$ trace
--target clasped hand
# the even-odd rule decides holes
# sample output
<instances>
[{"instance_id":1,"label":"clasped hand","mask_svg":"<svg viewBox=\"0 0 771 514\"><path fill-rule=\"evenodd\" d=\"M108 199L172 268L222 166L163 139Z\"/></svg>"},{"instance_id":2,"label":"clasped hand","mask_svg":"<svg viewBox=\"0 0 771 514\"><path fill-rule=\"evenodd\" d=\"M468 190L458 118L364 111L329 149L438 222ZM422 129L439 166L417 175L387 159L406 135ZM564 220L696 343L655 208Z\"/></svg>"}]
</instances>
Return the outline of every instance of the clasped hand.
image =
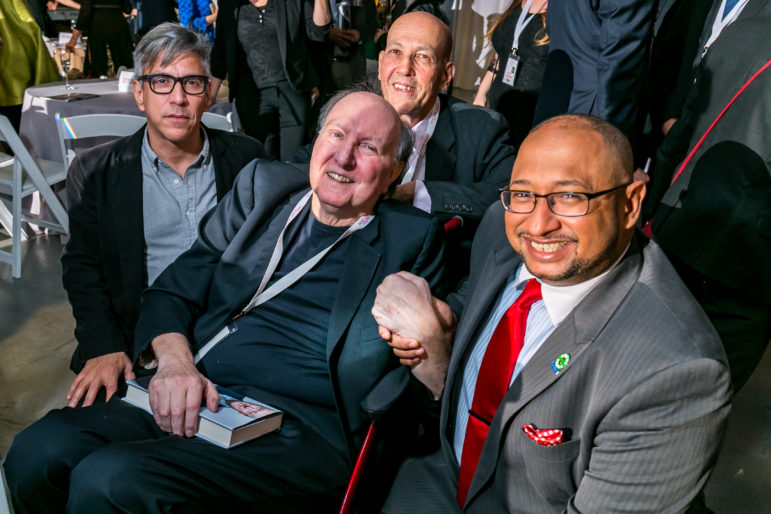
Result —
<instances>
[{"instance_id":1,"label":"clasped hand","mask_svg":"<svg viewBox=\"0 0 771 514\"><path fill-rule=\"evenodd\" d=\"M387 341L402 364L411 367L414 375L437 397L441 395L450 358L452 341L457 323L457 318L446 303L433 297L427 282L423 279L407 272L401 272L387 276L378 289L372 313L379 326L379 334Z\"/></svg>"}]
</instances>

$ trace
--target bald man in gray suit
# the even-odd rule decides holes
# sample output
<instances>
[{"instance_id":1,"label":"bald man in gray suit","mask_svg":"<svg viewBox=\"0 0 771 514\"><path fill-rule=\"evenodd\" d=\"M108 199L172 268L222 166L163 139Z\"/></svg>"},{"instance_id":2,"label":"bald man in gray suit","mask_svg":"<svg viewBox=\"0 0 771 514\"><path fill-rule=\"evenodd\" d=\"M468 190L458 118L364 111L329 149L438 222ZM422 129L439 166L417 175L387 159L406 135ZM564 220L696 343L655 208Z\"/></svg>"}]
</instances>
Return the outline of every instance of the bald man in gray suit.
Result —
<instances>
[{"instance_id":1,"label":"bald man in gray suit","mask_svg":"<svg viewBox=\"0 0 771 514\"><path fill-rule=\"evenodd\" d=\"M427 457L408 460L400 470L383 511L388 512L681 512L698 500L716 459L730 405L731 385L724 352L712 326L656 244L634 234L646 186L632 179L632 152L626 137L606 122L583 114L553 118L534 129L524 142L514 166L509 187L483 219L472 247L471 274L462 291L444 302L432 297L424 281L404 272L391 276L380 286L373 313L395 352L441 404L441 450ZM463 312L455 331L455 313Z\"/></svg>"}]
</instances>

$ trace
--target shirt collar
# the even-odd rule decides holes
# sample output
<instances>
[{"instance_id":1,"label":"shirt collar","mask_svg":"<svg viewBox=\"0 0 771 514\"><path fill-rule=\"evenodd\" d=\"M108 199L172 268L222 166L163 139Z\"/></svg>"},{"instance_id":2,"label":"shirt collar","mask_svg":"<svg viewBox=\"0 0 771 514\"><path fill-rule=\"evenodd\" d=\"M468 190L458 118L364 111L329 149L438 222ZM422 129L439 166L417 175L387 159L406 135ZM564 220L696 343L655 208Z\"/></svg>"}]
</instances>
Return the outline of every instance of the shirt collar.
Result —
<instances>
[{"instance_id":1,"label":"shirt collar","mask_svg":"<svg viewBox=\"0 0 771 514\"><path fill-rule=\"evenodd\" d=\"M210 147L207 132L201 128L201 132L203 140L202 148L196 159L188 168L200 168L208 165L211 159ZM153 166L155 172L159 171L162 163L164 168L170 168L153 150L149 143L147 127L145 129L142 146L142 150L149 158Z\"/></svg>"},{"instance_id":2,"label":"shirt collar","mask_svg":"<svg viewBox=\"0 0 771 514\"><path fill-rule=\"evenodd\" d=\"M439 99L437 97L427 116L422 119L411 129L414 137L413 144L413 150L417 152L420 155L424 155L426 146L423 142L429 127L431 117L436 115L440 107Z\"/></svg>"},{"instance_id":3,"label":"shirt collar","mask_svg":"<svg viewBox=\"0 0 771 514\"><path fill-rule=\"evenodd\" d=\"M553 324L558 326L570 313L588 294L598 284L617 266L627 252L629 247L627 247L615 263L607 270L599 275L581 283L567 286L555 286L543 283L534 276L522 262L516 272L516 280L517 288L521 287L523 283L532 278L536 278L541 284L541 289L544 305Z\"/></svg>"}]
</instances>

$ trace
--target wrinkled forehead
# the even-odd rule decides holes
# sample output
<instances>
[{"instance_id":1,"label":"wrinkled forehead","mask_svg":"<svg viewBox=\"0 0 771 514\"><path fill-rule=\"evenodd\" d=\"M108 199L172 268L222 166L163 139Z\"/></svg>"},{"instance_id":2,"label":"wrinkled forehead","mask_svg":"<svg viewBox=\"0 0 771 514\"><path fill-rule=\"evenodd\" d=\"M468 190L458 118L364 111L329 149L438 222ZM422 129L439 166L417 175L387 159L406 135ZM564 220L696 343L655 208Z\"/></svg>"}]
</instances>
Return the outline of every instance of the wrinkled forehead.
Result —
<instances>
[{"instance_id":1,"label":"wrinkled forehead","mask_svg":"<svg viewBox=\"0 0 771 514\"><path fill-rule=\"evenodd\" d=\"M387 35L387 45L408 46L414 49L429 50L435 54L437 58L444 61L448 60L451 51L452 37L448 27L436 17L426 12L412 12L399 17L394 23Z\"/></svg>"}]
</instances>

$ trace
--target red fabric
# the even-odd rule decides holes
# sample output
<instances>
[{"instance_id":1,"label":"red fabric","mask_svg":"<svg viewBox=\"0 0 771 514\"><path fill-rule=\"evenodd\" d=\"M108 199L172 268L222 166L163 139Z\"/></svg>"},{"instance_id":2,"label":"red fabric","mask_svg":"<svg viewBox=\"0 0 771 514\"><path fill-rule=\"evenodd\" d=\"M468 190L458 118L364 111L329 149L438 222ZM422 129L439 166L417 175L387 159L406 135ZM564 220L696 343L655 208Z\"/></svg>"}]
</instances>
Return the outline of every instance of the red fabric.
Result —
<instances>
[{"instance_id":1,"label":"red fabric","mask_svg":"<svg viewBox=\"0 0 771 514\"><path fill-rule=\"evenodd\" d=\"M474 414L469 413L468 422L463 447L457 496L458 504L463 507L485 441L489 430L489 424L493 418L508 388L516 362L524 341L528 314L532 304L541 299L541 285L534 279L530 279L519 297L501 319L491 338L482 361L478 376L471 410Z\"/></svg>"},{"instance_id":2,"label":"red fabric","mask_svg":"<svg viewBox=\"0 0 771 514\"><path fill-rule=\"evenodd\" d=\"M524 433L532 440L538 444L544 446L555 446L563 443L563 431L560 429L537 429L533 424L525 424L523 428Z\"/></svg>"}]
</instances>

